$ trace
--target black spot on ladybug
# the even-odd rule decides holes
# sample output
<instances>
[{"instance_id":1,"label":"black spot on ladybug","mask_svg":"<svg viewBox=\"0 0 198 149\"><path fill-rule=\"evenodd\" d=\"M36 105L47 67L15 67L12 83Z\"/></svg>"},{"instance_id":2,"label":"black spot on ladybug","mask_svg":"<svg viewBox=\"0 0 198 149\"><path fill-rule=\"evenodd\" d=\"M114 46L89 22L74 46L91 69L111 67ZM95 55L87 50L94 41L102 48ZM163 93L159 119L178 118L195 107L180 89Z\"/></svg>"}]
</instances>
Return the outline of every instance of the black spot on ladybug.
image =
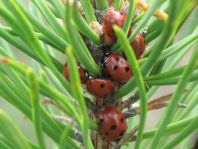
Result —
<instances>
[{"instance_id":1,"label":"black spot on ladybug","mask_svg":"<svg viewBox=\"0 0 198 149\"><path fill-rule=\"evenodd\" d=\"M122 118L119 120L123 123L124 122L124 118Z\"/></svg>"},{"instance_id":2,"label":"black spot on ladybug","mask_svg":"<svg viewBox=\"0 0 198 149\"><path fill-rule=\"evenodd\" d=\"M129 67L126 67L125 70L127 72L130 70Z\"/></svg>"},{"instance_id":3,"label":"black spot on ladybug","mask_svg":"<svg viewBox=\"0 0 198 149\"><path fill-rule=\"evenodd\" d=\"M116 129L116 125L112 125L110 128L111 130L115 130Z\"/></svg>"},{"instance_id":4,"label":"black spot on ladybug","mask_svg":"<svg viewBox=\"0 0 198 149\"><path fill-rule=\"evenodd\" d=\"M113 70L116 71L118 67L117 65L113 67Z\"/></svg>"},{"instance_id":5,"label":"black spot on ladybug","mask_svg":"<svg viewBox=\"0 0 198 149\"><path fill-rule=\"evenodd\" d=\"M103 123L104 121L104 119L100 119L100 123Z\"/></svg>"},{"instance_id":6,"label":"black spot on ladybug","mask_svg":"<svg viewBox=\"0 0 198 149\"><path fill-rule=\"evenodd\" d=\"M124 133L127 129L127 123L126 123L124 114L120 111L119 112L116 108L109 106L108 106L100 110L98 117L100 119L104 119L104 122L99 125L101 134L105 136L109 141L119 141L122 137ZM123 117L124 123L122 123L120 122Z\"/></svg>"},{"instance_id":7,"label":"black spot on ladybug","mask_svg":"<svg viewBox=\"0 0 198 149\"><path fill-rule=\"evenodd\" d=\"M107 85L105 83L101 83L100 87L103 88Z\"/></svg>"}]
</instances>

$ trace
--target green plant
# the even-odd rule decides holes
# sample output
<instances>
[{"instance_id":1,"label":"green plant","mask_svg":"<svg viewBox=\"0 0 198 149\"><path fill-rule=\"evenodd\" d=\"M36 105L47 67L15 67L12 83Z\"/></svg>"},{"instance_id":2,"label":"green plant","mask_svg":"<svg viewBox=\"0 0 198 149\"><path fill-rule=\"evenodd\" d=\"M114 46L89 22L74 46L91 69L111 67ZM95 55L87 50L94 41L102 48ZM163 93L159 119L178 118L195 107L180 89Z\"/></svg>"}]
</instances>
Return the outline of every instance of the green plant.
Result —
<instances>
[{"instance_id":1,"label":"green plant","mask_svg":"<svg viewBox=\"0 0 198 149\"><path fill-rule=\"evenodd\" d=\"M142 148L163 148L167 149L173 148L177 145L181 145L181 148L192 148L188 142L190 135L198 128L197 99L198 95L197 90L198 67L197 63L198 55L198 21L197 0L180 0L176 1L168 0L148 0L151 6L138 0L129 0L128 11L129 13L122 29L117 26L113 27L118 40L111 48L114 51L124 52L134 74L132 78L123 85L119 87L113 97L113 101L118 103L122 100L128 104L133 104L133 101L141 103L135 114L132 108L128 110L128 129L124 136L119 142L115 143L107 142L103 140L98 130L98 122L90 111L98 110L94 103L94 97L85 91L81 84L80 78L77 67L77 61L81 63L91 75L101 75L101 68L97 63L97 56L93 55L100 50L104 43L101 37L101 31L96 21L101 21L103 13L113 4L116 9L120 9L127 2L123 0L112 0L111 3L106 0L77 0L64 2L60 0L29 0L27 5L21 0L0 0L0 14L1 18L0 35L0 96L18 109L29 119L34 123L38 143L33 142L24 136L4 111L0 110L0 147L7 149L21 149L25 148L42 149L46 148L43 132L49 136L57 147L61 148L74 149L83 147L87 149L96 148L119 148L128 149L134 146L135 149ZM154 129L144 130L147 114L150 108L147 102L159 87L164 85L176 85L173 93L165 97L160 97L165 101L169 100L165 112ZM135 38L138 33L146 28L147 30L145 41L148 45L147 49L144 53L142 59L137 60L134 53L131 49L130 42ZM29 56L34 61L34 65L29 66L20 62L13 53L13 47ZM56 54L62 54L67 60L70 77L70 81L64 78L62 71L64 60L60 60ZM178 68L177 65L190 49L193 49L193 53L189 61L185 65ZM97 49L93 52L82 37L82 35L87 38L93 47ZM56 114L66 118L63 122L52 116ZM181 109L176 106L180 103L186 104L188 106ZM136 25L131 34L127 37L130 27ZM138 15L133 12L138 8L143 11ZM186 30L174 41L182 28ZM140 118L135 115L140 112ZM163 107L165 103L158 103ZM53 106L48 106L49 101ZM124 107L124 112L128 109ZM153 13L155 17L151 17ZM63 21L63 25L59 22Z\"/></svg>"}]
</instances>

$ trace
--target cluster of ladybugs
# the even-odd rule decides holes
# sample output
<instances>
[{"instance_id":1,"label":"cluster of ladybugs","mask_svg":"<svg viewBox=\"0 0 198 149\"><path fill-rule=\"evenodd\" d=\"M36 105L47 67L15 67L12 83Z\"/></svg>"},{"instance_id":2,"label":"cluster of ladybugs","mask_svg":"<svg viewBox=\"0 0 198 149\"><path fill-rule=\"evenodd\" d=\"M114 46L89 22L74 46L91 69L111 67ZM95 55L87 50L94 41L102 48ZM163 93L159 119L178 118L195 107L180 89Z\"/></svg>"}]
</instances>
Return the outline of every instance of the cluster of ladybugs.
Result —
<instances>
[{"instance_id":1,"label":"cluster of ladybugs","mask_svg":"<svg viewBox=\"0 0 198 149\"><path fill-rule=\"evenodd\" d=\"M82 66L78 65L79 73L81 78L81 82L85 84L88 91L98 99L105 99L111 95L116 91L118 83L120 85L124 83L131 78L133 74L126 59L122 53L109 52L105 53L101 61L101 64L103 72L102 78L90 77L87 72ZM107 140L112 141L116 141L120 139L123 135L127 128L127 123L124 114L117 108L113 106L108 105L101 108L99 113L97 117L98 117L99 125L100 132L104 135ZM112 45L116 41L116 37L113 28L113 24L117 25L122 28L126 19L126 14L120 11L110 10L104 15L102 24L104 44L108 46ZM144 36L140 34L132 41L131 45L133 48L136 55L137 59L141 58L141 54L142 54L145 48ZM63 73L65 78L69 79L69 76L67 64L65 64L63 69Z\"/></svg>"}]
</instances>

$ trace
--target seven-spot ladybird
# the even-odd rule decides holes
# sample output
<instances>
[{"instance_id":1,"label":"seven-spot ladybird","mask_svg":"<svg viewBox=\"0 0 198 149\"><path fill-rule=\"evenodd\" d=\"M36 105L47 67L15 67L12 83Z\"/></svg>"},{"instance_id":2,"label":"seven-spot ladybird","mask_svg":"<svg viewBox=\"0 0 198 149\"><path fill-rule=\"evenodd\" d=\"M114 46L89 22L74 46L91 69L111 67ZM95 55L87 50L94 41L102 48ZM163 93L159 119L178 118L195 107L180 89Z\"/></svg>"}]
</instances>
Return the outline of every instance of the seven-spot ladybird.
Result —
<instances>
[{"instance_id":1,"label":"seven-spot ladybird","mask_svg":"<svg viewBox=\"0 0 198 149\"><path fill-rule=\"evenodd\" d=\"M87 81L88 76L87 72L84 68L79 65L78 64L78 68L81 80L82 83L85 83L86 79ZM67 64L64 64L63 69L63 74L66 79L69 80L69 72Z\"/></svg>"},{"instance_id":2,"label":"seven-spot ladybird","mask_svg":"<svg viewBox=\"0 0 198 149\"><path fill-rule=\"evenodd\" d=\"M113 25L119 25L117 26L121 27L123 26L126 19L126 14L118 11L112 10L108 11L105 15L104 14L102 27L103 31L103 34L104 42L109 45L116 41L116 36L113 29Z\"/></svg>"},{"instance_id":3,"label":"seven-spot ladybird","mask_svg":"<svg viewBox=\"0 0 198 149\"><path fill-rule=\"evenodd\" d=\"M133 74L129 66L129 64L125 58L124 58L122 54L116 53L111 53L109 54L104 56L102 61L102 65L105 73L108 74L108 75L111 79L120 83L124 83L125 82L131 78Z\"/></svg>"},{"instance_id":4,"label":"seven-spot ladybird","mask_svg":"<svg viewBox=\"0 0 198 149\"><path fill-rule=\"evenodd\" d=\"M91 80L87 80L86 83L87 90L92 94L96 96L97 97L104 98L114 93L114 92L116 88L115 84L112 81L104 79L89 79Z\"/></svg>"},{"instance_id":5,"label":"seven-spot ladybird","mask_svg":"<svg viewBox=\"0 0 198 149\"><path fill-rule=\"evenodd\" d=\"M145 49L145 40L143 36L144 35L138 34L135 39L131 42L131 46L132 46L136 55L137 59L140 59L142 54L143 54L143 53Z\"/></svg>"},{"instance_id":6,"label":"seven-spot ladybird","mask_svg":"<svg viewBox=\"0 0 198 149\"><path fill-rule=\"evenodd\" d=\"M123 54L118 53L114 53L110 52L112 53L107 53L103 56L102 61L102 68L105 77L109 77L110 80L106 79L96 78L92 79L88 79L88 74L85 69L78 65L78 67L82 83L86 83L86 87L88 92L95 96L99 98L106 98L111 95L113 95L117 88L117 83L124 83L130 79L134 75L130 68L129 64L125 58ZM101 134L109 141L118 141L121 139L128 127L126 118L124 114L120 110L113 106L105 106L105 108L103 104L103 108L99 112L97 117L99 124L99 129ZM104 45L102 46L111 46L117 39L113 29L113 25L117 25L122 28L126 19L126 14L120 11L111 10L104 14L102 26ZM130 43L133 48L137 59L141 58L141 56L145 49L145 40L143 35L138 34L135 39ZM83 36L83 39L93 56L95 53L91 52L95 50L90 50L93 48L91 43L88 39ZM68 67L66 63L63 68L63 74L67 80L69 78ZM131 34L132 29L131 27L128 34Z\"/></svg>"},{"instance_id":7,"label":"seven-spot ladybird","mask_svg":"<svg viewBox=\"0 0 198 149\"><path fill-rule=\"evenodd\" d=\"M99 127L99 129L102 135L104 135L107 140L112 141L119 141L124 134L128 127L127 124L125 117L125 115L120 111L116 108L112 106L107 106L103 108L102 108L98 115Z\"/></svg>"}]
</instances>

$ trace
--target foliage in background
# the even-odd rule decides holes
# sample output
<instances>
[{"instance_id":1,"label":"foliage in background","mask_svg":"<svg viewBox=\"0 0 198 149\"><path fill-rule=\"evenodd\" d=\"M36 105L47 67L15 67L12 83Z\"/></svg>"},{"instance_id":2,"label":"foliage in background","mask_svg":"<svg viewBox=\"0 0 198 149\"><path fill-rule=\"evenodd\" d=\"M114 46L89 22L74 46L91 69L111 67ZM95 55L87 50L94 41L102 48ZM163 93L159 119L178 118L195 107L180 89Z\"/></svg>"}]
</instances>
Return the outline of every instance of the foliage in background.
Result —
<instances>
[{"instance_id":1,"label":"foliage in background","mask_svg":"<svg viewBox=\"0 0 198 149\"><path fill-rule=\"evenodd\" d=\"M92 120L88 115L87 100L91 96L85 92L81 86L76 61L78 61L92 74L98 75L101 71L88 49L81 36L81 33L88 38L96 45L100 45L102 41L99 34L89 27L89 23L98 20L90 0L80 0L84 12L85 20L78 11L77 0L72 4L63 4L61 0L31 0L26 7L22 0L0 0L0 13L2 24L0 28L0 96L18 109L28 118L34 123L36 135L38 139L37 143L33 142L24 136L14 123L4 111L0 111L0 147L7 149L21 149L25 148L42 149L46 149L42 131L46 133L60 149L67 148L72 149L80 148L82 143L86 149L94 148L91 139L90 130L98 131L97 122ZM136 126L139 125L137 136L135 143L135 148L148 148L149 144L151 149L160 148L169 149L179 144L185 149L191 147L188 141L190 136L198 127L198 87L197 83L198 79L198 17L197 0L178 0L177 2L172 0L152 0L146 1L151 4L148 10L144 12L132 19L133 13L135 6L135 0L130 0L130 14L123 28L123 30L115 26L114 28L119 41L113 46L113 50L120 50L120 46L124 49L135 76L120 88L117 91L115 95L116 99L126 98L130 95L136 94L137 90L140 94L140 104L141 108L140 119L138 116L129 118L128 123L128 133ZM158 124L154 129L145 130L144 128L147 112L146 107L146 103L159 87L165 85L176 85L176 89L174 90L169 103ZM146 42L149 44L142 60L136 60L134 54L130 51L129 41L132 41L138 33L146 28L147 31ZM31 66L21 63L12 52L14 47L29 56L35 63ZM69 83L62 75L62 67L65 62L56 57L57 53L66 56L69 65L71 80ZM152 16L152 15L158 7L168 13L168 20L164 21ZM187 64L178 68L176 66L191 48L193 51L192 56ZM96 0L96 7L102 11L110 7L106 0ZM131 23L136 25L135 29L127 40L125 35ZM185 21L187 25L178 41L175 41L175 37L183 26ZM120 145L122 149L127 149L131 148L133 140ZM122 0L112 0L116 8L120 8L124 1ZM43 103L44 99L50 99L54 102L55 106L46 105L45 107ZM54 115L57 115L68 118L64 122L55 119ZM189 105L184 109L177 108L177 103L183 103ZM64 20L64 25L60 24L60 20ZM186 22L187 19L191 20Z\"/></svg>"}]
</instances>

